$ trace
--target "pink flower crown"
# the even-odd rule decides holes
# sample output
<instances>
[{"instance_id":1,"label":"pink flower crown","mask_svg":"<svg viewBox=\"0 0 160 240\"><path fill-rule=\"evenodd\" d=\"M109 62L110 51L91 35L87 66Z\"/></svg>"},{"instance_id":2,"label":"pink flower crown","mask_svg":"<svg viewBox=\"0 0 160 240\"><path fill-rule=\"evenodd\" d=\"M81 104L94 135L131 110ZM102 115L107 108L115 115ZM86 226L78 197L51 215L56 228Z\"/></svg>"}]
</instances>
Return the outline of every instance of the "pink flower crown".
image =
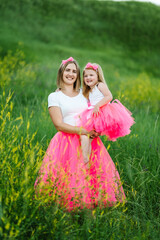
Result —
<instances>
[{"instance_id":1,"label":"pink flower crown","mask_svg":"<svg viewBox=\"0 0 160 240\"><path fill-rule=\"evenodd\" d=\"M85 67L85 69L87 69L91 68L96 71L97 71L98 67L98 65L93 64L92 65L89 61Z\"/></svg>"},{"instance_id":2,"label":"pink flower crown","mask_svg":"<svg viewBox=\"0 0 160 240\"><path fill-rule=\"evenodd\" d=\"M62 63L63 65L67 63L67 62L74 61L73 57L71 57L65 60L62 60Z\"/></svg>"}]
</instances>

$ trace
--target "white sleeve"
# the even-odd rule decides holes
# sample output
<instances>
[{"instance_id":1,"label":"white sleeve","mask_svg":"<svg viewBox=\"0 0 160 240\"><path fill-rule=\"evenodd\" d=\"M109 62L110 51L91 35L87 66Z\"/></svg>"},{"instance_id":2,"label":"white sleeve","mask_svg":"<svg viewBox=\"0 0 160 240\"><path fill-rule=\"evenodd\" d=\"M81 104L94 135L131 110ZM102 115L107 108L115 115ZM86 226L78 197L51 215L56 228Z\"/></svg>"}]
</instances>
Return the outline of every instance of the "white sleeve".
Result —
<instances>
[{"instance_id":1,"label":"white sleeve","mask_svg":"<svg viewBox=\"0 0 160 240\"><path fill-rule=\"evenodd\" d=\"M55 93L51 93L48 97L48 108L52 106L58 106L59 108L59 103L58 99L57 92L53 92Z\"/></svg>"}]
</instances>

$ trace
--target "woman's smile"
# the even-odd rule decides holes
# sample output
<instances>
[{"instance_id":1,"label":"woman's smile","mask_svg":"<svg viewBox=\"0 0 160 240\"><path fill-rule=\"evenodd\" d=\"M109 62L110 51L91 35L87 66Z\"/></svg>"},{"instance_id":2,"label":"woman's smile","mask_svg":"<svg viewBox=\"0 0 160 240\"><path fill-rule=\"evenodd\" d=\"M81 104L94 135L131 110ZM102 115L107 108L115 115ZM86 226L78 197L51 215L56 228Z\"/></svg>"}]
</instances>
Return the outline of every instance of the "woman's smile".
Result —
<instances>
[{"instance_id":1,"label":"woman's smile","mask_svg":"<svg viewBox=\"0 0 160 240\"><path fill-rule=\"evenodd\" d=\"M68 64L63 74L63 80L65 84L72 84L76 81L77 77L77 69L75 64L73 63L69 63L71 64Z\"/></svg>"}]
</instances>

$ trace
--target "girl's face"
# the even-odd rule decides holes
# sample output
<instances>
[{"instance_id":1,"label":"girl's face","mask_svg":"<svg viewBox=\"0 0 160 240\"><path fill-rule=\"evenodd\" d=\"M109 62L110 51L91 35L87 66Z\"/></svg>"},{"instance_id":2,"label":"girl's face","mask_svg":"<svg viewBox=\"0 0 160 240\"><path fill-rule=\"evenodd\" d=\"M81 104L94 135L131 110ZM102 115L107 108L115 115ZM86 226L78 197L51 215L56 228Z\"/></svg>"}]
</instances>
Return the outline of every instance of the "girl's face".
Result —
<instances>
[{"instance_id":1,"label":"girl's face","mask_svg":"<svg viewBox=\"0 0 160 240\"><path fill-rule=\"evenodd\" d=\"M77 79L77 68L75 64L73 63L69 63L66 67L63 73L63 81L65 85L73 85L74 83Z\"/></svg>"},{"instance_id":2,"label":"girl's face","mask_svg":"<svg viewBox=\"0 0 160 240\"><path fill-rule=\"evenodd\" d=\"M98 77L97 72L91 69L85 69L83 79L84 79L84 83L91 88L93 88L98 82Z\"/></svg>"}]
</instances>

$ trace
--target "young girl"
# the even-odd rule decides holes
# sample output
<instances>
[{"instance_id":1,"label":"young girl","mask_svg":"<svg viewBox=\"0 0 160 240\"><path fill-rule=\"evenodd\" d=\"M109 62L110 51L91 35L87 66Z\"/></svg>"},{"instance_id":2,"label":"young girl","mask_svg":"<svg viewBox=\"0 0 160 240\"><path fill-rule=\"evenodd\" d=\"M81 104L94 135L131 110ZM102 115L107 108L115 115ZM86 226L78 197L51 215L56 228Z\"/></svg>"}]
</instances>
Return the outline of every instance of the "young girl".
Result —
<instances>
[{"instance_id":1,"label":"young girl","mask_svg":"<svg viewBox=\"0 0 160 240\"><path fill-rule=\"evenodd\" d=\"M109 141L116 141L117 138L122 137L130 133L130 127L134 124L134 120L131 115L131 112L122 105L117 99L111 102L112 98L112 94L108 88L104 78L103 72L101 68L98 64L94 64L88 63L85 67L83 73L83 94L88 100L89 106L87 110L86 110L79 116L78 125L82 126L89 131L89 130L93 129L101 135L106 135ZM81 136L81 143L84 161L88 167L91 150L91 143L92 139L85 136Z\"/></svg>"}]
</instances>

